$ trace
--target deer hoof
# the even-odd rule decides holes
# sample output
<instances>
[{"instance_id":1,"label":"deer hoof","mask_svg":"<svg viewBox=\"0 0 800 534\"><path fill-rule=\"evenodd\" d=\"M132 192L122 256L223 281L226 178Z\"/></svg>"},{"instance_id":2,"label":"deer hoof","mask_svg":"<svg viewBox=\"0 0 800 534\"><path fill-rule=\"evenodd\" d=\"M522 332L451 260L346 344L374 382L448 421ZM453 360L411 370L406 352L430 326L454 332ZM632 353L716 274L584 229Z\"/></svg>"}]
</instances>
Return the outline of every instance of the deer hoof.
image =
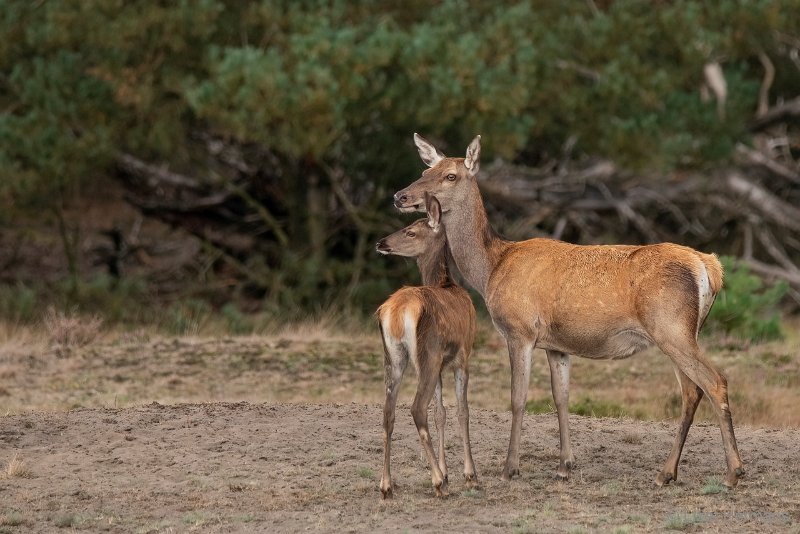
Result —
<instances>
[{"instance_id":1,"label":"deer hoof","mask_svg":"<svg viewBox=\"0 0 800 534\"><path fill-rule=\"evenodd\" d=\"M729 488L733 488L737 486L739 479L739 477L744 476L744 471L741 467L736 469L731 473L729 473L724 482L724 485Z\"/></svg>"},{"instance_id":2,"label":"deer hoof","mask_svg":"<svg viewBox=\"0 0 800 534\"><path fill-rule=\"evenodd\" d=\"M509 481L516 477L520 476L520 472L519 468L505 468L502 473L501 478L505 481Z\"/></svg>"},{"instance_id":3,"label":"deer hoof","mask_svg":"<svg viewBox=\"0 0 800 534\"><path fill-rule=\"evenodd\" d=\"M468 489L475 489L479 488L479 484L477 480L477 476L474 474L465 474L465 484Z\"/></svg>"},{"instance_id":4,"label":"deer hoof","mask_svg":"<svg viewBox=\"0 0 800 534\"><path fill-rule=\"evenodd\" d=\"M556 472L555 476L554 474L554 479L558 481L562 481L563 482L568 481L569 477L569 474L567 473Z\"/></svg>"},{"instance_id":5,"label":"deer hoof","mask_svg":"<svg viewBox=\"0 0 800 534\"><path fill-rule=\"evenodd\" d=\"M665 485L669 485L670 481L675 480L674 474L665 472L660 472L657 476L655 480L656 485L662 487Z\"/></svg>"},{"instance_id":6,"label":"deer hoof","mask_svg":"<svg viewBox=\"0 0 800 534\"><path fill-rule=\"evenodd\" d=\"M393 499L393 491L391 487L391 486L387 489L381 488L382 500L389 500Z\"/></svg>"}]
</instances>

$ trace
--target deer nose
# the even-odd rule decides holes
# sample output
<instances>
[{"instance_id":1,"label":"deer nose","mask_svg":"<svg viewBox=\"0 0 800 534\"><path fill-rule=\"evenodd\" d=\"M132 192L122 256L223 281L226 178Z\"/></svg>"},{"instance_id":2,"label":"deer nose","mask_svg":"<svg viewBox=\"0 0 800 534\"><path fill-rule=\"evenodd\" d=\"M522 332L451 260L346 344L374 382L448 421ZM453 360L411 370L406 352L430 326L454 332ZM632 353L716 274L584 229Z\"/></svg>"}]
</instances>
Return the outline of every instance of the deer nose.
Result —
<instances>
[{"instance_id":1,"label":"deer nose","mask_svg":"<svg viewBox=\"0 0 800 534\"><path fill-rule=\"evenodd\" d=\"M386 238L382 239L376 243L376 251L380 253L384 254L388 253L391 249L390 248L387 244L385 239Z\"/></svg>"},{"instance_id":2,"label":"deer nose","mask_svg":"<svg viewBox=\"0 0 800 534\"><path fill-rule=\"evenodd\" d=\"M404 203L408 200L408 196L402 191L398 191L394 196L395 203Z\"/></svg>"}]
</instances>

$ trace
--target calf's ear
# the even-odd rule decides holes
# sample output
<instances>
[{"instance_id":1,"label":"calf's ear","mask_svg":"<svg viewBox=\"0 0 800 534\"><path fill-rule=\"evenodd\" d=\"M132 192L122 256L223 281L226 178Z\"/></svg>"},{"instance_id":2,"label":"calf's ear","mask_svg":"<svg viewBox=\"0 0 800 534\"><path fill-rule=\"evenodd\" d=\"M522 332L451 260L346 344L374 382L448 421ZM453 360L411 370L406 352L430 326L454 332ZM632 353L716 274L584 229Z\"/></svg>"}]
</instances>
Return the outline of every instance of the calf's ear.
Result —
<instances>
[{"instance_id":1,"label":"calf's ear","mask_svg":"<svg viewBox=\"0 0 800 534\"><path fill-rule=\"evenodd\" d=\"M425 195L425 204L428 215L428 225L432 228L434 232L438 232L440 228L441 214L441 205L436 197L426 192Z\"/></svg>"}]
</instances>

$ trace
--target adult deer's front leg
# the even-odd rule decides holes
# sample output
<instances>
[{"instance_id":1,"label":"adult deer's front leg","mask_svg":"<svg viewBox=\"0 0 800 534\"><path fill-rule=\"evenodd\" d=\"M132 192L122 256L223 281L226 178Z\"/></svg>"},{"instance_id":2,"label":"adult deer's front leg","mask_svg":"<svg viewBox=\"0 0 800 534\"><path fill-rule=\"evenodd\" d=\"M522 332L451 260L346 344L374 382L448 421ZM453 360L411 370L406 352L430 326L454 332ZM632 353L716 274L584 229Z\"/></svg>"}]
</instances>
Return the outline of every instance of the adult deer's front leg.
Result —
<instances>
[{"instance_id":1,"label":"adult deer's front leg","mask_svg":"<svg viewBox=\"0 0 800 534\"><path fill-rule=\"evenodd\" d=\"M561 352L547 350L547 354L551 378L551 388L558 415L560 438L560 462L556 478L563 480L567 480L575 461L571 448L568 417L569 413L569 395L570 361L569 356Z\"/></svg>"},{"instance_id":2,"label":"adult deer's front leg","mask_svg":"<svg viewBox=\"0 0 800 534\"><path fill-rule=\"evenodd\" d=\"M521 436L523 414L527 400L532 352L535 344L520 340L509 340L508 344L512 378L511 390L512 412L512 425L507 457L501 477L505 480L510 480L515 476L519 475L519 451Z\"/></svg>"}]
</instances>

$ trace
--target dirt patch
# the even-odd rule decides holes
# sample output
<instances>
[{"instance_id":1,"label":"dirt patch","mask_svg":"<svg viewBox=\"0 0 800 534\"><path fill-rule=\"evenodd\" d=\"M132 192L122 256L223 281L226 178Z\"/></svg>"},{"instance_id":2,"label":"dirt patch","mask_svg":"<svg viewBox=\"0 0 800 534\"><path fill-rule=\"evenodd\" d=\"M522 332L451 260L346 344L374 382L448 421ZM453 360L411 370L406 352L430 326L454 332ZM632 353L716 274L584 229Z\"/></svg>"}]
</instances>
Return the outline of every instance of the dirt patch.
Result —
<instances>
[{"instance_id":1,"label":"dirt patch","mask_svg":"<svg viewBox=\"0 0 800 534\"><path fill-rule=\"evenodd\" d=\"M357 404L335 405L222 403L168 405L153 404L127 409L86 409L63 413L38 413L0 417L0 467L13 459L25 462L26 477L0 474L0 532L51 532L57 527L115 532L230 531L509 531L524 532L657 531L670 528L688 531L796 531L800 515L800 431L736 428L747 475L735 491L720 490L712 478L723 474L724 464L718 428L702 423L691 429L677 483L659 490L651 481L667 455L675 424L571 416L574 446L579 465L569 483L551 479L558 462L557 421L552 414L526 417L523 434L522 477L507 484L499 479L510 427L510 413L472 409L473 450L482 490L466 491L460 476L462 452L453 409L447 424L450 497L435 500L407 405L399 408L393 451L393 475L397 484L394 501L382 502L378 487L382 465L381 406Z\"/></svg>"}]
</instances>

